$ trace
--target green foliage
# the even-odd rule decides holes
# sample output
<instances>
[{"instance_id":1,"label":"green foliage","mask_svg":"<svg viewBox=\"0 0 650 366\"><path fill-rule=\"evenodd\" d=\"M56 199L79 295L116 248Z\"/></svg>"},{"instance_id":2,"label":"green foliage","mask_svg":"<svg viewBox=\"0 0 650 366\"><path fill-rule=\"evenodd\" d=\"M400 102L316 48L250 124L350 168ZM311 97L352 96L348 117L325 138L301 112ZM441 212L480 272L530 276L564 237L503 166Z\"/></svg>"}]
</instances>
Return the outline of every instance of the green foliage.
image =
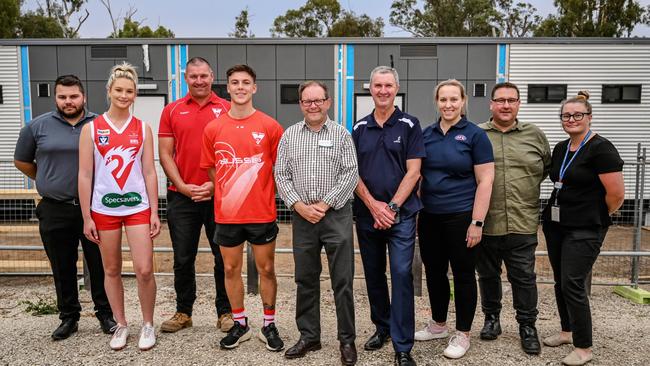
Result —
<instances>
[{"instance_id":1,"label":"green foliage","mask_svg":"<svg viewBox=\"0 0 650 366\"><path fill-rule=\"evenodd\" d=\"M514 5L513 0L497 0L498 9L500 14L497 20L499 27L499 35L505 37L522 37L531 36L543 18L537 14L537 9L529 3L518 2Z\"/></svg>"},{"instance_id":2,"label":"green foliage","mask_svg":"<svg viewBox=\"0 0 650 366\"><path fill-rule=\"evenodd\" d=\"M20 17L18 24L19 31L18 36L22 38L64 38L64 33L56 20L44 14L40 9L34 12L30 11Z\"/></svg>"},{"instance_id":3,"label":"green foliage","mask_svg":"<svg viewBox=\"0 0 650 366\"><path fill-rule=\"evenodd\" d=\"M23 300L18 303L22 305L26 305L25 312L29 313L34 316L50 315L58 313L58 309L55 301L51 299L44 299L39 297L37 301L33 302L29 300Z\"/></svg>"},{"instance_id":4,"label":"green foliage","mask_svg":"<svg viewBox=\"0 0 650 366\"><path fill-rule=\"evenodd\" d=\"M306 4L298 9L290 9L286 13L275 18L271 33L275 37L283 36L288 37L382 37L384 23L382 18L373 19L364 14L357 16L354 12L342 10L338 0L307 0Z\"/></svg>"},{"instance_id":5,"label":"green foliage","mask_svg":"<svg viewBox=\"0 0 650 366\"><path fill-rule=\"evenodd\" d=\"M499 15L492 0L426 0L422 8L417 7L419 0L396 0L391 4L390 23L418 37L449 36L494 36L494 30L499 20Z\"/></svg>"},{"instance_id":6,"label":"green foliage","mask_svg":"<svg viewBox=\"0 0 650 366\"><path fill-rule=\"evenodd\" d=\"M125 18L122 28L117 33L113 32L109 35L109 38L174 38L174 33L170 29L160 26L154 31L148 26L142 26L142 22L134 20L131 18Z\"/></svg>"},{"instance_id":7,"label":"green foliage","mask_svg":"<svg viewBox=\"0 0 650 366\"><path fill-rule=\"evenodd\" d=\"M588 1L576 0L555 0L554 3L557 9L557 13L549 16L543 20L535 32L535 36L556 37L617 37L630 36L636 25L650 22L648 15L650 8L643 8L637 0L592 0Z\"/></svg>"},{"instance_id":8,"label":"green foliage","mask_svg":"<svg viewBox=\"0 0 650 366\"><path fill-rule=\"evenodd\" d=\"M82 13L82 8L88 0L45 0L44 4L38 3L40 7L38 12L43 15L54 20L61 30L65 38L77 38L80 28L90 15L86 8ZM76 20L71 19L75 16L78 16Z\"/></svg>"},{"instance_id":9,"label":"green foliage","mask_svg":"<svg viewBox=\"0 0 650 366\"><path fill-rule=\"evenodd\" d=\"M239 15L235 19L235 29L232 33L228 33L229 37L238 38L254 38L254 34L250 31L249 12L248 7L247 7L241 11Z\"/></svg>"},{"instance_id":10,"label":"green foliage","mask_svg":"<svg viewBox=\"0 0 650 366\"><path fill-rule=\"evenodd\" d=\"M20 16L20 1L16 0L0 0L0 38L12 38L16 37L18 30L18 24Z\"/></svg>"}]
</instances>

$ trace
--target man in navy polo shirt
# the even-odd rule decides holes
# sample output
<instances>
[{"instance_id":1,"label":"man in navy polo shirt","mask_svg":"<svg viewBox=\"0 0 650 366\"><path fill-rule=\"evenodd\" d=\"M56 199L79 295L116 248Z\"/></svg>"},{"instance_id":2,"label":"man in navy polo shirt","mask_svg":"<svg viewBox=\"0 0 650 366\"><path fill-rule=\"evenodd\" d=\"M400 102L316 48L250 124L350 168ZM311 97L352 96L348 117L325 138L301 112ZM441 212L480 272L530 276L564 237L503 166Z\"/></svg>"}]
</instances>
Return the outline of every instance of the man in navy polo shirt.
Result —
<instances>
[{"instance_id":1,"label":"man in navy polo shirt","mask_svg":"<svg viewBox=\"0 0 650 366\"><path fill-rule=\"evenodd\" d=\"M360 178L355 192L357 196L354 205L357 233L371 309L371 318L377 329L363 347L367 350L378 350L391 337L395 351L395 362L399 365L416 365L410 354L414 341L414 291L411 271L415 244L415 215L423 206L416 194L416 189L420 174L421 159L425 154L421 128L418 119L403 112L393 105L399 86L399 78L395 69L380 65L372 71L370 77L370 90L375 107L372 113L356 123L352 134L357 153ZM389 253L392 291L389 297L386 273L386 249L388 245Z\"/></svg>"}]
</instances>

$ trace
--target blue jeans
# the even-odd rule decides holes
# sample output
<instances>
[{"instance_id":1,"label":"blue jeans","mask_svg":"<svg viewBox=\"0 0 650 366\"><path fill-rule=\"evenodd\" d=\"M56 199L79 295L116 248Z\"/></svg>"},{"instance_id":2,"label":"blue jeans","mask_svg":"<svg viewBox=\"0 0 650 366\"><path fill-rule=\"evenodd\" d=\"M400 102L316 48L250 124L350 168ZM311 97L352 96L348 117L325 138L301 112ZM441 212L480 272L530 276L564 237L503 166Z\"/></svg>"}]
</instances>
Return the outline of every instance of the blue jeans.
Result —
<instances>
[{"instance_id":1,"label":"blue jeans","mask_svg":"<svg viewBox=\"0 0 650 366\"><path fill-rule=\"evenodd\" d=\"M356 228L363 265L371 311L371 319L379 332L390 333L395 352L410 352L413 346L415 326L414 313L414 294L412 268L415 244L415 215L408 217L403 217L399 223L386 230L378 230L373 228L374 221L372 217L357 217ZM391 281L391 295L389 296L386 272L386 248L388 248L390 265Z\"/></svg>"}]
</instances>

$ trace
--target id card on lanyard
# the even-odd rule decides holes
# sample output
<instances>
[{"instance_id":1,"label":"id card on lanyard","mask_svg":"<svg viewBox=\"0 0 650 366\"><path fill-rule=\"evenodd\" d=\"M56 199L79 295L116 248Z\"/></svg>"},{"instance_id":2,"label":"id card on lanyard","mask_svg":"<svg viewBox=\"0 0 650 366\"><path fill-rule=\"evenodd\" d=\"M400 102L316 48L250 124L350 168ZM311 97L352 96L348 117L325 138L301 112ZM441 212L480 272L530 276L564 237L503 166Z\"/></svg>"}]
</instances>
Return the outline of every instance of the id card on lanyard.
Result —
<instances>
[{"instance_id":1,"label":"id card on lanyard","mask_svg":"<svg viewBox=\"0 0 650 366\"><path fill-rule=\"evenodd\" d=\"M560 207L558 203L558 197L560 192L563 187L563 181L567 170L571 164L575 159L579 152L588 140L592 132L589 130L585 137L582 141L572 157L567 161L571 143L568 143L564 158L561 165L559 173L559 180L554 183L555 199L551 207L551 221L560 223Z\"/></svg>"}]
</instances>

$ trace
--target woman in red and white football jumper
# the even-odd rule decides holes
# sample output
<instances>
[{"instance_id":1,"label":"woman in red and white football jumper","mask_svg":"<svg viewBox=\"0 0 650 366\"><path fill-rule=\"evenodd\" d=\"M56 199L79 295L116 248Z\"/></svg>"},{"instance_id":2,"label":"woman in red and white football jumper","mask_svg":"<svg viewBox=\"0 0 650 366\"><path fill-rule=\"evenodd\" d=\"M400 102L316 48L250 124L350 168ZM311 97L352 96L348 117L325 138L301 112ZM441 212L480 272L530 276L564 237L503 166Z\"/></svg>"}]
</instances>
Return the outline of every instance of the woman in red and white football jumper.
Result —
<instances>
[{"instance_id":1,"label":"woman in red and white football jumper","mask_svg":"<svg viewBox=\"0 0 650 366\"><path fill-rule=\"evenodd\" d=\"M124 291L121 275L122 263L121 238L124 225L136 276L143 321L138 345L141 350L147 350L155 345L153 319L156 291L156 285L153 273L153 239L160 233L160 220L157 213L158 207L157 176L154 165L153 141L151 127L131 115L130 109L136 97L137 75L133 66L125 63L112 68L108 81L107 89L110 106L108 111L83 127L80 138L79 155L79 194L84 223L84 234L90 240L99 244L105 273L105 287L117 325L109 346L115 350L125 348L128 335L128 330L124 307Z\"/></svg>"}]
</instances>

